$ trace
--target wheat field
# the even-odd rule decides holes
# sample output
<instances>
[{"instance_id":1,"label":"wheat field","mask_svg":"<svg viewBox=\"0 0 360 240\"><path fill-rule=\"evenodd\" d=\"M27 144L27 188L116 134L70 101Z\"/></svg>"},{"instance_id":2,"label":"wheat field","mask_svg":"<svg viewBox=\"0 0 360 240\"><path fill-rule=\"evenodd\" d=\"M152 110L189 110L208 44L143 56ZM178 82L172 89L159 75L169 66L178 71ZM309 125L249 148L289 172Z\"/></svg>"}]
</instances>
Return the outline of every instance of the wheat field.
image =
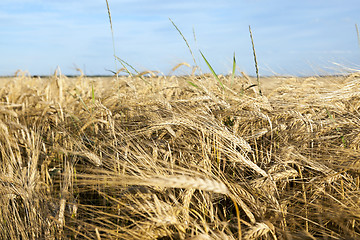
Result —
<instances>
[{"instance_id":1,"label":"wheat field","mask_svg":"<svg viewBox=\"0 0 360 240\"><path fill-rule=\"evenodd\" d=\"M36 78L21 73L14 77L1 79L0 106L0 239L184 239L188 240L227 239L360 239L360 194L359 190L360 154L360 75L356 73L344 76L310 77L272 77L260 79L261 96L255 79L247 76L218 76L224 87L211 75L175 76L128 76L99 78L82 76L69 78L57 73L50 77Z\"/></svg>"}]
</instances>

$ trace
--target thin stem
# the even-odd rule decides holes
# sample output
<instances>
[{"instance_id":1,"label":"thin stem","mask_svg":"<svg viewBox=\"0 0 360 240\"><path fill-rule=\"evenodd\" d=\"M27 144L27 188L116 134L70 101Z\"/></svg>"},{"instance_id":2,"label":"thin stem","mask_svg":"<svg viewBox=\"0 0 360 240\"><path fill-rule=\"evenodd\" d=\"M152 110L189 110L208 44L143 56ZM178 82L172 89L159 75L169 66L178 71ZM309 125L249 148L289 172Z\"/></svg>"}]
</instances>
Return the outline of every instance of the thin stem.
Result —
<instances>
[{"instance_id":1,"label":"thin stem","mask_svg":"<svg viewBox=\"0 0 360 240\"><path fill-rule=\"evenodd\" d=\"M108 2L108 0L106 0L106 2L108 13L110 25L112 36L113 52L114 56L115 70L117 79L118 77L117 71L116 54L115 47L114 34L113 30L112 21L110 9Z\"/></svg>"},{"instance_id":2,"label":"thin stem","mask_svg":"<svg viewBox=\"0 0 360 240\"><path fill-rule=\"evenodd\" d=\"M256 54L255 49L252 33L250 24L249 27L250 37L251 39L252 47L254 58L256 71L257 79L257 84L259 89L259 93L261 97L262 95L262 93L260 85L260 80L258 66Z\"/></svg>"}]
</instances>

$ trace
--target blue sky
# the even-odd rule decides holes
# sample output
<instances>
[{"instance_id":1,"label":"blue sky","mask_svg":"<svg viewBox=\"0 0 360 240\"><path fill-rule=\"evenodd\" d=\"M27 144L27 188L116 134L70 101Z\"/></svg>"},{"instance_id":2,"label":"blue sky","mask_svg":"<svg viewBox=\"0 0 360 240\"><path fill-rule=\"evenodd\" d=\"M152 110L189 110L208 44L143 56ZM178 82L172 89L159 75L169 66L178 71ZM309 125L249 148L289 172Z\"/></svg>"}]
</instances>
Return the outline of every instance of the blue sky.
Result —
<instances>
[{"instance_id":1,"label":"blue sky","mask_svg":"<svg viewBox=\"0 0 360 240\"><path fill-rule=\"evenodd\" d=\"M169 20L173 20L187 39L202 70L206 72L207 68L198 51L200 49L217 72L225 74L230 72L232 67L232 56L235 51L239 70L254 74L254 65L248 28L251 24L261 75L273 74L306 75L332 73L335 67L334 62L350 68L360 69L360 48L357 41L355 23L360 24L360 2L356 0L243 0L209 0L205 1L193 0L172 1L166 0L109 0L111 10L115 40L116 55L134 66L138 71L149 70L157 70L169 75L172 67L182 62L194 63L185 43ZM17 69L27 70L33 75L45 75L52 74L58 65L64 74L76 74L76 67L81 68L87 75L102 74L110 74L106 69L114 70L115 66L110 28L105 0L0 0L0 75L13 75ZM175 73L187 73L185 67ZM196 43L193 35L195 29Z\"/></svg>"}]
</instances>

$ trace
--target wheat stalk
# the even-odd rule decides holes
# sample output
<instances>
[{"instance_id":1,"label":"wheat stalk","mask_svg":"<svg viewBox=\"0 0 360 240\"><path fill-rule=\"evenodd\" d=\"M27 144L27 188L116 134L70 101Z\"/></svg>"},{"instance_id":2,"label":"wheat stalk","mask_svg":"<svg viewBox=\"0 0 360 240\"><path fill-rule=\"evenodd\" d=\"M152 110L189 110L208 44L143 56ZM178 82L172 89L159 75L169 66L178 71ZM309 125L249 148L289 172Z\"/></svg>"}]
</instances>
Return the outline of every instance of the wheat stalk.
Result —
<instances>
[{"instance_id":1,"label":"wheat stalk","mask_svg":"<svg viewBox=\"0 0 360 240\"><path fill-rule=\"evenodd\" d=\"M201 190L228 195L229 191L227 187L224 183L215 180L197 177L182 176L181 175L177 176L162 176L146 179L145 182L150 185L153 185L163 187L179 188L190 189L196 189Z\"/></svg>"},{"instance_id":2,"label":"wheat stalk","mask_svg":"<svg viewBox=\"0 0 360 240\"><path fill-rule=\"evenodd\" d=\"M108 0L106 0L106 2L108 13L109 20L112 36L112 38L113 52L114 56L115 72L117 73L117 65L116 61L117 57L116 59L115 43L114 34L112 22L111 14L109 5ZM118 77L118 73L117 75L116 73L116 77Z\"/></svg>"},{"instance_id":3,"label":"wheat stalk","mask_svg":"<svg viewBox=\"0 0 360 240\"><path fill-rule=\"evenodd\" d=\"M256 55L255 48L254 44L253 37L250 25L249 26L249 30L252 46L253 53L255 65L257 80L257 84L259 91L259 95L262 96L262 93L260 85L260 81L258 65Z\"/></svg>"},{"instance_id":4,"label":"wheat stalk","mask_svg":"<svg viewBox=\"0 0 360 240\"><path fill-rule=\"evenodd\" d=\"M249 229L244 233L244 238L242 239L247 240L254 239L258 239L266 234L271 230L267 224L265 223L257 223Z\"/></svg>"}]
</instances>

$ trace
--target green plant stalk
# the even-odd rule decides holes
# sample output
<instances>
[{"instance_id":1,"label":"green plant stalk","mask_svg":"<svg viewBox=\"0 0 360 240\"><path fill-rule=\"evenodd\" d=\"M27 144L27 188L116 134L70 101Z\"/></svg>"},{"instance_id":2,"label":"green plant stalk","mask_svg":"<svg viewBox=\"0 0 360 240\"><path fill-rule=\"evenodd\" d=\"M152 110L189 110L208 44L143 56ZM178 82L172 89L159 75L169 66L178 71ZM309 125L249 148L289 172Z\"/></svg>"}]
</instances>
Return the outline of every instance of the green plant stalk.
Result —
<instances>
[{"instance_id":1,"label":"green plant stalk","mask_svg":"<svg viewBox=\"0 0 360 240\"><path fill-rule=\"evenodd\" d=\"M260 81L258 65L257 60L255 49L253 38L252 32L251 30L251 26L249 25L250 38L251 38L252 47L254 59L256 72L257 78L257 83L259 90L259 95L262 96L262 93L260 85Z\"/></svg>"},{"instance_id":2,"label":"green plant stalk","mask_svg":"<svg viewBox=\"0 0 360 240\"><path fill-rule=\"evenodd\" d=\"M195 66L199 66L198 65L196 61L192 51L188 42L182 33L179 29L171 19L170 17L169 19L173 25L182 37L186 44L190 52L194 62Z\"/></svg>"},{"instance_id":3,"label":"green plant stalk","mask_svg":"<svg viewBox=\"0 0 360 240\"><path fill-rule=\"evenodd\" d=\"M232 76L232 83L231 83L233 86L234 82L235 74L236 66L236 62L235 53L234 51L233 61Z\"/></svg>"},{"instance_id":4,"label":"green plant stalk","mask_svg":"<svg viewBox=\"0 0 360 240\"><path fill-rule=\"evenodd\" d=\"M199 89L199 86L198 86L194 83L190 81L187 81L188 83L194 87Z\"/></svg>"},{"instance_id":5,"label":"green plant stalk","mask_svg":"<svg viewBox=\"0 0 360 240\"><path fill-rule=\"evenodd\" d=\"M112 36L113 53L114 55L115 71L117 73L116 55L115 47L114 34L113 30L112 21L110 9L108 2L108 0L106 0L106 2L108 13L110 25ZM117 79L118 78L118 74L116 74Z\"/></svg>"},{"instance_id":6,"label":"green plant stalk","mask_svg":"<svg viewBox=\"0 0 360 240\"><path fill-rule=\"evenodd\" d=\"M195 44L197 44L196 34L195 33L195 28L193 26L193 35Z\"/></svg>"},{"instance_id":7,"label":"green plant stalk","mask_svg":"<svg viewBox=\"0 0 360 240\"><path fill-rule=\"evenodd\" d=\"M94 105L95 103L95 96L94 87L92 83L92 99Z\"/></svg>"},{"instance_id":8,"label":"green plant stalk","mask_svg":"<svg viewBox=\"0 0 360 240\"><path fill-rule=\"evenodd\" d=\"M131 77L132 75L130 71L129 71L125 65L129 66L132 70L134 70L141 79L146 83L150 85L151 85L151 83L145 80L135 68L131 65L125 61L116 56L116 57L118 60L126 70Z\"/></svg>"},{"instance_id":9,"label":"green plant stalk","mask_svg":"<svg viewBox=\"0 0 360 240\"><path fill-rule=\"evenodd\" d=\"M72 94L69 92L68 92L73 98L78 99L79 99L79 100L83 105L86 110L90 113L90 111L86 104L81 97L77 89L76 88L76 93L77 95Z\"/></svg>"},{"instance_id":10,"label":"green plant stalk","mask_svg":"<svg viewBox=\"0 0 360 240\"><path fill-rule=\"evenodd\" d=\"M219 83L225 92L225 88L223 84L220 80L219 78L213 69L210 64L205 57L201 51L200 52L200 53L205 61L210 70Z\"/></svg>"}]
</instances>

